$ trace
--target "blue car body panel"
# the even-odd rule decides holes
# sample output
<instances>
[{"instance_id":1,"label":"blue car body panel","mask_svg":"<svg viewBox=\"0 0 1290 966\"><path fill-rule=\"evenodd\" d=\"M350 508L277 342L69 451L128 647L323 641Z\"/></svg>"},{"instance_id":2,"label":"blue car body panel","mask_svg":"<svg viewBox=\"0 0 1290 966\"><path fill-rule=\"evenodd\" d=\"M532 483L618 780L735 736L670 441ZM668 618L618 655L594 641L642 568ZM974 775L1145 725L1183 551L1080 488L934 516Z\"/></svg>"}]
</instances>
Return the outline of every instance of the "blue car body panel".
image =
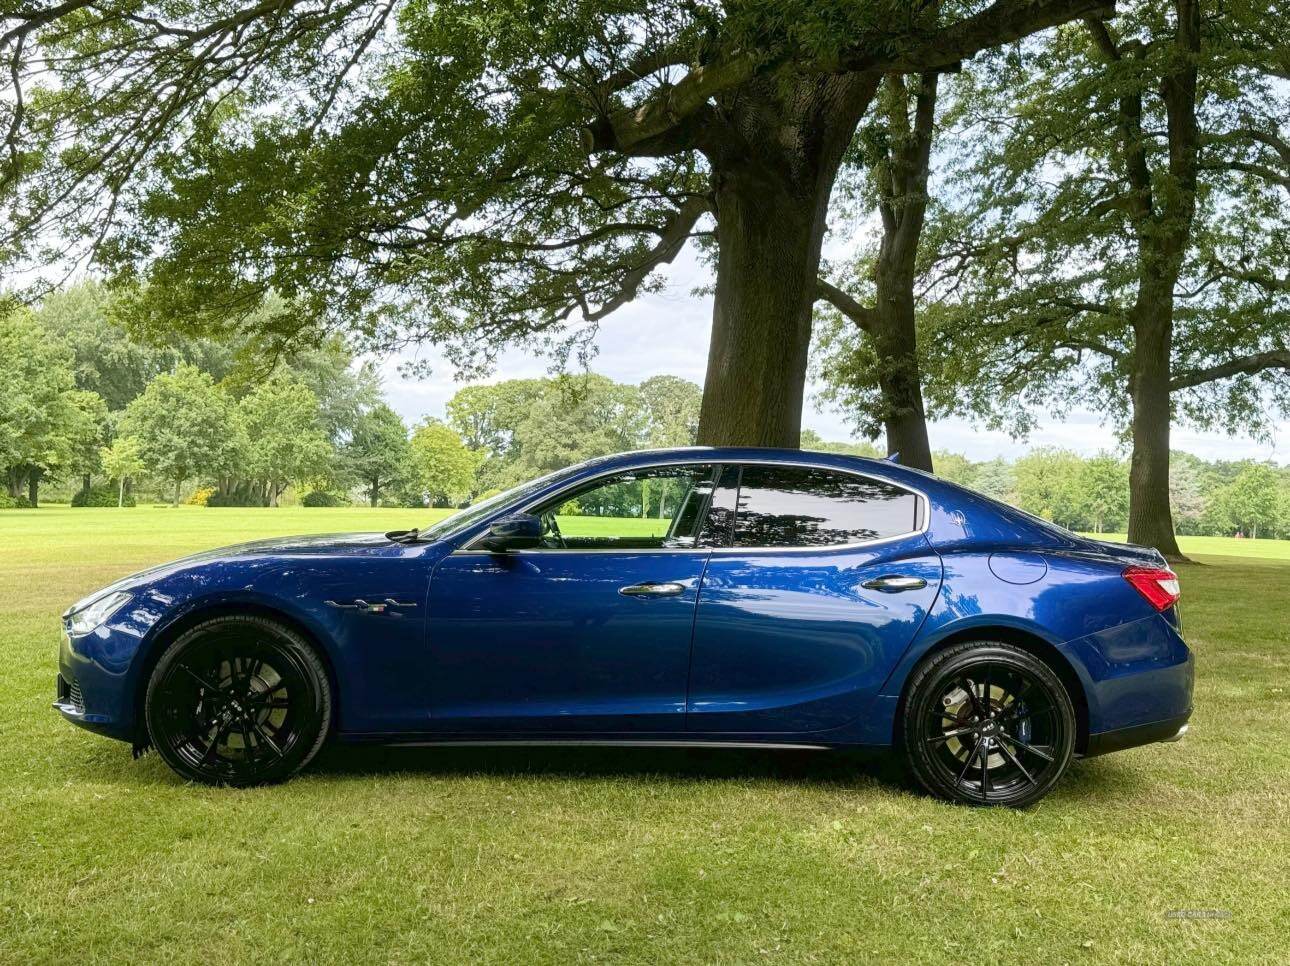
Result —
<instances>
[{"instance_id":1,"label":"blue car body panel","mask_svg":"<svg viewBox=\"0 0 1290 966\"><path fill-rule=\"evenodd\" d=\"M160 651L186 626L206 615L249 610L281 617L315 640L331 671L337 699L336 732L343 738L390 740L515 737L720 739L837 745L890 745L903 688L921 659L951 641L979 638L1030 642L1073 683L1087 739L1186 717L1191 708L1193 660L1182 639L1176 607L1159 614L1120 576L1125 566L1162 564L1155 551L1082 539L955 485L892 463L828 454L734 448L626 454L582 464L488 508L464 527L435 542L401 544L374 533L262 541L197 555L125 579L98 593L124 589L133 598L104 624L84 636L63 640L59 674L77 687L79 703L60 697L57 708L74 722L123 740L140 741L142 692ZM716 547L664 550L482 552L472 546L493 521L604 474L672 463L805 465L861 475L914 491L923 498L920 528L904 537L833 549ZM682 584L676 596L644 600L620 595L623 585L650 581ZM864 583L890 573L919 578L926 585L897 595L866 589ZM350 607L356 599L397 604L375 614Z\"/></svg>"},{"instance_id":2,"label":"blue car body panel","mask_svg":"<svg viewBox=\"0 0 1290 966\"><path fill-rule=\"evenodd\" d=\"M431 593L429 651L435 666L429 710L437 731L527 732L532 730L673 732L684 728L695 605L708 554L707 550L614 553L563 551L500 555L480 551L449 555L436 568ZM679 582L685 589L680 595L650 601L620 594L623 585L648 582Z\"/></svg>"},{"instance_id":3,"label":"blue car body panel","mask_svg":"<svg viewBox=\"0 0 1290 966\"><path fill-rule=\"evenodd\" d=\"M941 585L942 563L921 534L896 541L835 551L760 550L714 553L704 577L694 634L687 728L695 732L762 733L818 732L838 729L860 718L923 623ZM864 582L895 572L923 579L926 587L894 595L863 587Z\"/></svg>"}]
</instances>

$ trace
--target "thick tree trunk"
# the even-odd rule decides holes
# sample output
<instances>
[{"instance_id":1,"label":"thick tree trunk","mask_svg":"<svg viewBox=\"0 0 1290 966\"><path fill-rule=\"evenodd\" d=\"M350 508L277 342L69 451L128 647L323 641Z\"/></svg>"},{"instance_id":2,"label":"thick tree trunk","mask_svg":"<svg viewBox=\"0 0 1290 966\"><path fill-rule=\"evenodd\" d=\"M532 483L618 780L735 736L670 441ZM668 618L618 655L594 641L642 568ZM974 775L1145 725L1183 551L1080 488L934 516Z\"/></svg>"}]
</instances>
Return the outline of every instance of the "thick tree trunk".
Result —
<instances>
[{"instance_id":1,"label":"thick tree trunk","mask_svg":"<svg viewBox=\"0 0 1290 966\"><path fill-rule=\"evenodd\" d=\"M932 472L932 460L921 388L921 376L918 360L911 256L908 273L888 273L879 268L873 327L870 336L874 342L874 349L882 363L879 380L883 409L882 415L888 453L899 453L901 464Z\"/></svg>"},{"instance_id":2,"label":"thick tree trunk","mask_svg":"<svg viewBox=\"0 0 1290 966\"><path fill-rule=\"evenodd\" d=\"M819 198L794 197L781 185L769 186L733 178L718 194L720 245L712 333L698 435L699 445L739 445L798 448L812 315L824 222Z\"/></svg>"},{"instance_id":3,"label":"thick tree trunk","mask_svg":"<svg viewBox=\"0 0 1290 966\"><path fill-rule=\"evenodd\" d=\"M1132 428L1133 448L1130 471L1130 501L1128 536L1129 542L1154 547L1173 560L1185 560L1176 541L1171 513L1169 488L1170 440L1170 375L1172 334L1171 307L1166 296L1163 303L1140 303L1144 310L1141 317L1134 320L1135 343L1134 360L1135 370L1131 378Z\"/></svg>"},{"instance_id":4,"label":"thick tree trunk","mask_svg":"<svg viewBox=\"0 0 1290 966\"><path fill-rule=\"evenodd\" d=\"M88 497L92 486L91 474L85 472L82 476L82 492Z\"/></svg>"},{"instance_id":5,"label":"thick tree trunk","mask_svg":"<svg viewBox=\"0 0 1290 966\"><path fill-rule=\"evenodd\" d=\"M182 485L182 480L176 480L175 483L173 493L172 506L176 507L179 505L181 485Z\"/></svg>"},{"instance_id":6,"label":"thick tree trunk","mask_svg":"<svg viewBox=\"0 0 1290 966\"><path fill-rule=\"evenodd\" d=\"M123 476L119 482L119 491L118 506L119 508L123 507L125 488L125 479Z\"/></svg>"},{"instance_id":7,"label":"thick tree trunk","mask_svg":"<svg viewBox=\"0 0 1290 966\"><path fill-rule=\"evenodd\" d=\"M854 75L842 78L807 78L791 84L781 77L750 84L725 108L726 123L703 149L712 165L719 251L710 349L697 440L701 445L746 445L791 448L799 447L803 398L820 256L830 195L842 156L877 85L876 76Z\"/></svg>"},{"instance_id":8,"label":"thick tree trunk","mask_svg":"<svg viewBox=\"0 0 1290 966\"><path fill-rule=\"evenodd\" d=\"M1167 117L1168 179L1160 179L1159 189L1152 177L1142 129L1142 94L1136 90L1126 93L1119 104L1127 180L1133 189L1133 220L1138 243L1139 278L1132 318L1134 337L1130 384L1133 446L1130 476L1129 541L1158 548L1169 559L1183 560L1174 532L1169 499L1170 385L1171 381L1174 294L1183 261L1191 240L1200 139L1196 115L1197 62L1200 49L1200 15L1198 0L1174 0L1176 19L1175 50L1170 59L1171 67L1159 80ZM1105 48L1109 35L1099 41Z\"/></svg>"},{"instance_id":9,"label":"thick tree trunk","mask_svg":"<svg viewBox=\"0 0 1290 966\"><path fill-rule=\"evenodd\" d=\"M374 479L371 481L370 492L370 505L373 509L378 506L379 488L379 480Z\"/></svg>"},{"instance_id":10,"label":"thick tree trunk","mask_svg":"<svg viewBox=\"0 0 1290 966\"><path fill-rule=\"evenodd\" d=\"M879 416L884 426L888 454L899 453L901 463L931 472L932 466L918 359L914 287L917 255L925 218L929 164L938 78L934 72L917 77L913 91L913 118L910 114L910 90L904 77L886 78L887 147L871 171L883 225L883 239L872 270L876 288L874 307L868 308L830 284L821 285L819 293L856 324L878 359Z\"/></svg>"},{"instance_id":11,"label":"thick tree trunk","mask_svg":"<svg viewBox=\"0 0 1290 966\"><path fill-rule=\"evenodd\" d=\"M33 508L38 507L38 491L41 474L39 470L32 468L27 475L28 499Z\"/></svg>"},{"instance_id":12,"label":"thick tree trunk","mask_svg":"<svg viewBox=\"0 0 1290 966\"><path fill-rule=\"evenodd\" d=\"M21 495L22 487L26 474L19 468L10 467L6 472L6 480L8 491L8 495L12 498L16 498Z\"/></svg>"}]
</instances>

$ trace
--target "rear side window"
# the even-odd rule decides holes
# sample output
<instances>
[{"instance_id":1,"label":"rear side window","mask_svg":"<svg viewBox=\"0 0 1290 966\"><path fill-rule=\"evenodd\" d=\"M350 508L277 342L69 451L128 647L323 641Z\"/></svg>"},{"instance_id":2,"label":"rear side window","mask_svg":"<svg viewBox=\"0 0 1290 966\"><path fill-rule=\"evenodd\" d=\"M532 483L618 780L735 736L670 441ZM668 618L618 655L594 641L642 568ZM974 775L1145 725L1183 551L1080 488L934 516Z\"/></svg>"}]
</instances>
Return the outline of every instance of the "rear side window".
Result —
<instances>
[{"instance_id":1,"label":"rear side window","mask_svg":"<svg viewBox=\"0 0 1290 966\"><path fill-rule=\"evenodd\" d=\"M738 493L733 545L740 547L804 547L852 544L909 533L917 529L918 498L915 494L882 481L823 469L771 465L743 467Z\"/></svg>"}]
</instances>

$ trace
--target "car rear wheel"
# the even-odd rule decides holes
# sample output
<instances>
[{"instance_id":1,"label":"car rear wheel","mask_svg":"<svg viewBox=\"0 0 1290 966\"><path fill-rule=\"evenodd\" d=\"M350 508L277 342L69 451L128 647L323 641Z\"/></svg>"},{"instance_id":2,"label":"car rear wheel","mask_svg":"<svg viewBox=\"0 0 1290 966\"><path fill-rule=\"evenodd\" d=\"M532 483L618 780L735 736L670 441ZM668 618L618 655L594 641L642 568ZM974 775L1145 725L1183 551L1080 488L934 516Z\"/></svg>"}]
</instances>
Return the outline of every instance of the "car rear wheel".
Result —
<instances>
[{"instance_id":1,"label":"car rear wheel","mask_svg":"<svg viewBox=\"0 0 1290 966\"><path fill-rule=\"evenodd\" d=\"M913 775L930 793L955 802L1020 807L1035 802L1051 790L1067 768L1075 750L1076 720L1070 696L1052 669L1029 652L1005 643L969 642L948 648L924 664L911 679L902 721L905 749Z\"/></svg>"},{"instance_id":2,"label":"car rear wheel","mask_svg":"<svg viewBox=\"0 0 1290 966\"><path fill-rule=\"evenodd\" d=\"M327 736L331 714L331 697L327 674L314 650L297 632L263 617L234 615L209 619L184 632L165 651L149 679L145 700L145 719L151 741L165 762L184 778L210 784L250 786L286 780L314 757Z\"/></svg>"}]
</instances>

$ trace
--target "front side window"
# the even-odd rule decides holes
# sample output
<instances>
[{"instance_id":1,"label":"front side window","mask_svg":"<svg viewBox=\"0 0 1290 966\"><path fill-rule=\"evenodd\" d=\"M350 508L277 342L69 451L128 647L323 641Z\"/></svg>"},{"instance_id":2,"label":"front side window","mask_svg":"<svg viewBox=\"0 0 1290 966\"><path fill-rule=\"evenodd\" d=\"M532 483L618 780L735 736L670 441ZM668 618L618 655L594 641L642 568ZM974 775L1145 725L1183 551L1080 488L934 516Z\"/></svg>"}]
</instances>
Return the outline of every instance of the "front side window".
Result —
<instances>
[{"instance_id":1,"label":"front side window","mask_svg":"<svg viewBox=\"0 0 1290 966\"><path fill-rule=\"evenodd\" d=\"M917 529L918 496L886 482L830 470L788 466L744 466L738 493L733 545L739 547L800 547L846 545L909 533Z\"/></svg>"},{"instance_id":2,"label":"front side window","mask_svg":"<svg viewBox=\"0 0 1290 966\"><path fill-rule=\"evenodd\" d=\"M533 511L543 523L543 548L548 549L666 549L695 547L695 532L712 489L714 467L709 464L641 469L605 477L571 494L566 494Z\"/></svg>"}]
</instances>

